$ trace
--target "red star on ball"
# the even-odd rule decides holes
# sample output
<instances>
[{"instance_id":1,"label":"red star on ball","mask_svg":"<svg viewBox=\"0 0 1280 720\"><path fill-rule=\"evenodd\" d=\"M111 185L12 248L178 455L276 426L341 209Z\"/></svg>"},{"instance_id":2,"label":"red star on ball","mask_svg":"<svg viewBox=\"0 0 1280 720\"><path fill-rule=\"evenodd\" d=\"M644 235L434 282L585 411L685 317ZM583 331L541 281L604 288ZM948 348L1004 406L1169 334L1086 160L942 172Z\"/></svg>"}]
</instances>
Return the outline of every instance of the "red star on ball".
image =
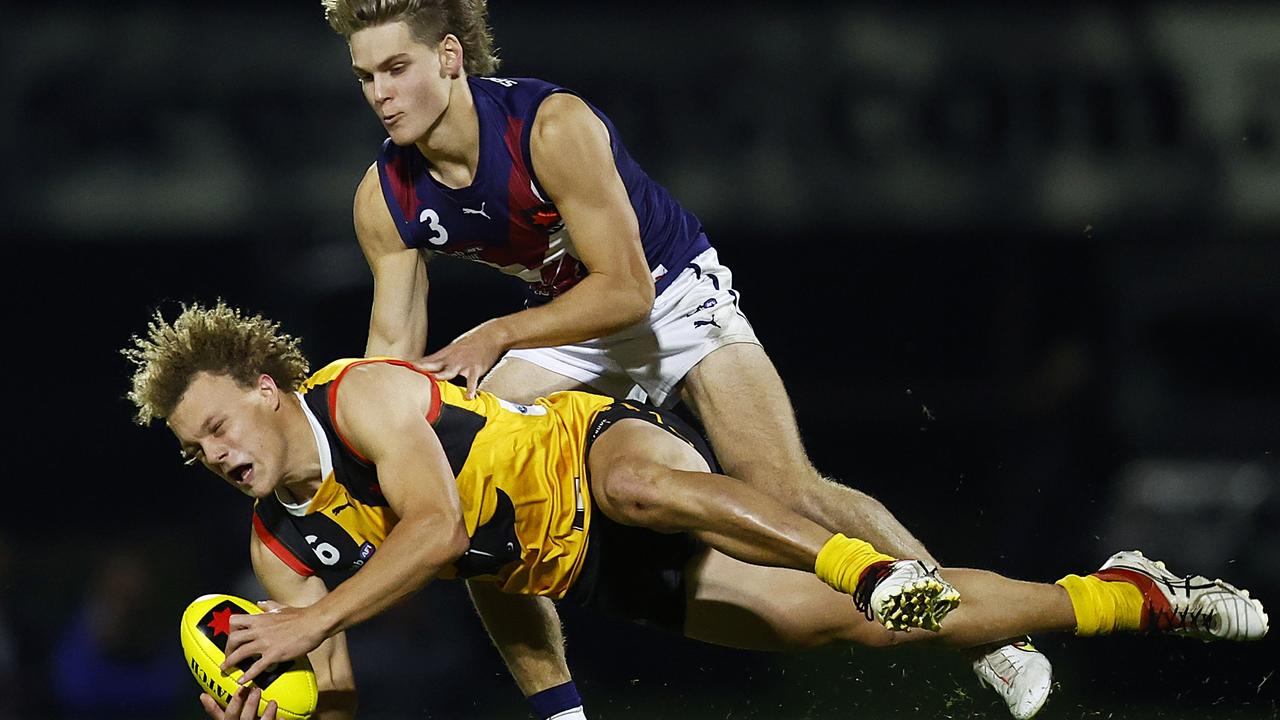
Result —
<instances>
[{"instance_id":1,"label":"red star on ball","mask_svg":"<svg viewBox=\"0 0 1280 720\"><path fill-rule=\"evenodd\" d=\"M221 635L229 635L230 629L229 621L231 616L234 614L230 608L224 608L223 610L213 613L213 618L207 626L213 630L214 636Z\"/></svg>"}]
</instances>

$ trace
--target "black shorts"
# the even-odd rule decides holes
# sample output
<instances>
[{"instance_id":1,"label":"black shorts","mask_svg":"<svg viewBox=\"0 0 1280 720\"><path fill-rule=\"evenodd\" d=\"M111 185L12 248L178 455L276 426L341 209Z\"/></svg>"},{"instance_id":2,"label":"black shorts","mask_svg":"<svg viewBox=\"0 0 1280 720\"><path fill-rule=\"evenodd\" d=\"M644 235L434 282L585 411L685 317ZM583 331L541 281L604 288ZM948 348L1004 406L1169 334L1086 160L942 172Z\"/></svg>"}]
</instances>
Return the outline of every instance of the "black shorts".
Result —
<instances>
[{"instance_id":1,"label":"black shorts","mask_svg":"<svg viewBox=\"0 0 1280 720\"><path fill-rule=\"evenodd\" d=\"M593 510L583 568L564 601L596 608L609 615L683 634L686 604L685 566L704 546L686 533L666 534L643 528L623 525L607 517L591 499ZM625 419L640 419L662 428L694 447L715 473L721 471L705 439L686 422L669 411L634 401L619 401L598 412L588 430L587 453L597 437L617 421Z\"/></svg>"}]
</instances>

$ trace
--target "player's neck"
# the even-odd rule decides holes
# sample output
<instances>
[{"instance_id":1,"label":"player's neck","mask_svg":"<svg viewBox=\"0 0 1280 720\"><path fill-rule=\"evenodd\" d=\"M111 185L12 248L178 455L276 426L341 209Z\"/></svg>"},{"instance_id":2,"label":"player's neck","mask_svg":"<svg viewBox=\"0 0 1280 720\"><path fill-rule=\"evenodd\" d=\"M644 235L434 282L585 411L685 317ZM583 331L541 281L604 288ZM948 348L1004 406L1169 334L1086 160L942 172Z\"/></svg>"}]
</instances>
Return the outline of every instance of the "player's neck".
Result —
<instances>
[{"instance_id":1,"label":"player's neck","mask_svg":"<svg viewBox=\"0 0 1280 720\"><path fill-rule=\"evenodd\" d=\"M414 143L430 165L430 172L438 181L450 187L458 188L470 185L476 173L479 160L480 141L479 136L479 117L469 85L465 76L452 81L448 105L445 110L424 136Z\"/></svg>"},{"instance_id":2,"label":"player's neck","mask_svg":"<svg viewBox=\"0 0 1280 720\"><path fill-rule=\"evenodd\" d=\"M286 413L286 444L285 473L279 487L293 497L294 502L304 502L313 496L323 480L320 451L316 444L316 439L310 423L302 407L302 401L294 394L285 395L280 411Z\"/></svg>"}]
</instances>

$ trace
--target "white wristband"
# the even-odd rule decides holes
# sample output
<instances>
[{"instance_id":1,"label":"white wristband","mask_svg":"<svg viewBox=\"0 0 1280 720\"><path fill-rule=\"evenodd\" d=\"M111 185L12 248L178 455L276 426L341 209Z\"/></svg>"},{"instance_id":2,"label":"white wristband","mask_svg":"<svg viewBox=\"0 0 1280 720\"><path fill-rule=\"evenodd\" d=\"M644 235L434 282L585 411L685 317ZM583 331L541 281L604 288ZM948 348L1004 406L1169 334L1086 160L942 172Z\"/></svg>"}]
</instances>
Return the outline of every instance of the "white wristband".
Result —
<instances>
[{"instance_id":1,"label":"white wristband","mask_svg":"<svg viewBox=\"0 0 1280 720\"><path fill-rule=\"evenodd\" d=\"M585 714L584 707L580 705L576 707L565 710L547 719L548 720L588 720Z\"/></svg>"}]
</instances>

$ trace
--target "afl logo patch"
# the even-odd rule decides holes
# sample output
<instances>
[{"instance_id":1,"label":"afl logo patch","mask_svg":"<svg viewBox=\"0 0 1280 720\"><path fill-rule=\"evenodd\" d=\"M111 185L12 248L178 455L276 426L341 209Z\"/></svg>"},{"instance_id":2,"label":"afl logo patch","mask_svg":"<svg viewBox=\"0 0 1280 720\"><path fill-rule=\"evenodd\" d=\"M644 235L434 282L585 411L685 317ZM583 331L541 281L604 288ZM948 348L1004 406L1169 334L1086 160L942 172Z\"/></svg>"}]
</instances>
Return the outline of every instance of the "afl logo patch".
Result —
<instances>
[{"instance_id":1,"label":"afl logo patch","mask_svg":"<svg viewBox=\"0 0 1280 720\"><path fill-rule=\"evenodd\" d=\"M510 412L528 416L538 416L545 415L547 411L544 406L538 405L534 406L519 404L500 399L498 399L499 406Z\"/></svg>"}]
</instances>

